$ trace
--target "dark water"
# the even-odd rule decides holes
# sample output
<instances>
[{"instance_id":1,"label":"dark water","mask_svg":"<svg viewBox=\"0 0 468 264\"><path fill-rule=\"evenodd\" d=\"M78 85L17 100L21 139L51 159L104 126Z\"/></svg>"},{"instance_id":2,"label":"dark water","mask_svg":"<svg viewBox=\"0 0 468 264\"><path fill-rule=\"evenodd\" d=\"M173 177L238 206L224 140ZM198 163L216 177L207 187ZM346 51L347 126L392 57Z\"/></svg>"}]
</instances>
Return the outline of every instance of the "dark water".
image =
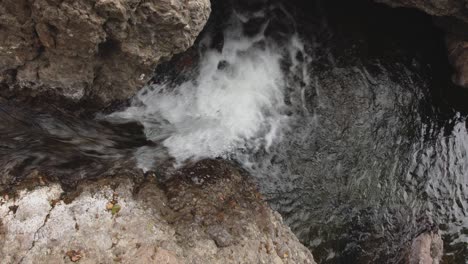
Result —
<instances>
[{"instance_id":1,"label":"dark water","mask_svg":"<svg viewBox=\"0 0 468 264\"><path fill-rule=\"evenodd\" d=\"M468 185L468 134L466 126L466 110L462 108L466 94L450 85L448 67L441 33L431 25L430 18L413 11L392 10L363 0L348 4L337 1L293 1L265 12L271 26L265 30L269 40L280 44L293 32L297 32L306 46L306 54L296 54L302 66L287 73L286 101L291 120L283 138L268 151L250 153L247 157L251 163L244 166L254 176L273 208L279 211L304 244L310 247L319 263L398 263L402 261L402 252L419 233L440 228L445 242L445 263L468 263ZM35 110L3 100L0 104L0 190L25 180L37 171L70 186L82 179L101 177L136 166L138 156L145 151L159 152L162 160L170 159L159 143L147 140L140 125L132 123L116 125L103 121L83 119L55 110ZM187 63L187 55L192 61L199 53L192 50L159 68L154 82L171 80L176 84L192 76L196 64ZM212 34L215 41L225 25L217 20L226 14L218 3L211 27L203 34ZM259 29L247 21L246 35ZM214 44L211 49L222 49L222 37ZM284 60L284 69L289 69L290 62ZM184 73L186 64L191 69Z\"/></svg>"},{"instance_id":2,"label":"dark water","mask_svg":"<svg viewBox=\"0 0 468 264\"><path fill-rule=\"evenodd\" d=\"M402 10L389 10L383 7L331 2L319 4L302 3L302 10L312 11L306 14L296 10L295 17L303 17L299 25L308 41L312 60L310 67L311 85L304 88L307 100L306 106L296 105L296 120L284 140L270 153L258 159L263 161L252 168L252 173L258 177L260 186L270 196L270 202L283 216L302 241L311 247L314 254L320 263L398 263L403 261L403 253L413 238L423 231L442 229L446 246L444 262L449 263L468 263L467 244L467 161L466 153L468 145L465 116L445 104L456 105L456 100L446 91L453 88L449 83L443 43L439 32L430 26L430 20L421 14ZM343 7L336 12L337 5Z\"/></svg>"},{"instance_id":3,"label":"dark water","mask_svg":"<svg viewBox=\"0 0 468 264\"><path fill-rule=\"evenodd\" d=\"M0 175L0 191L7 190L11 187L37 175L37 172L62 183L67 187L72 187L78 180L95 178L107 175L111 175L117 171L135 166L134 151L141 146L150 146L155 144L147 141L139 126L130 124L117 126L94 120L81 119L77 117L49 107L39 110L32 110L27 107L9 102L5 100L0 100Z\"/></svg>"}]
</instances>

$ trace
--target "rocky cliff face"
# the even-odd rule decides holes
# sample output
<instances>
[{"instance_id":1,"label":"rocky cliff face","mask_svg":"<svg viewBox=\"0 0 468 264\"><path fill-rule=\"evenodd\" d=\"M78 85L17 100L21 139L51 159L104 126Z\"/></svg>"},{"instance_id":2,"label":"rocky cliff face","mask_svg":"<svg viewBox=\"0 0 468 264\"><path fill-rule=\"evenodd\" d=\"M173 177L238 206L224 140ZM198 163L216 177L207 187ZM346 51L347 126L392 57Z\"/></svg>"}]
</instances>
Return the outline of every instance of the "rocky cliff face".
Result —
<instances>
[{"instance_id":1,"label":"rocky cliff face","mask_svg":"<svg viewBox=\"0 0 468 264\"><path fill-rule=\"evenodd\" d=\"M62 95L73 100L88 99L105 104L114 100L128 98L150 78L157 63L189 48L206 23L210 13L210 0L148 0L5 0L0 2L0 89L16 92L23 88L22 94L36 95L42 93Z\"/></svg>"},{"instance_id":2,"label":"rocky cliff face","mask_svg":"<svg viewBox=\"0 0 468 264\"><path fill-rule=\"evenodd\" d=\"M29 190L5 193L0 198L0 257L3 263L70 263L70 261L82 263L159 263L173 264L180 263L315 263L311 254L282 222L281 216L270 209L263 201L253 185L229 164L215 161L205 161L179 171L173 179L161 185L156 183L156 178L151 174L142 182L128 174L81 184L74 192L64 192L60 185L41 180Z\"/></svg>"}]
</instances>

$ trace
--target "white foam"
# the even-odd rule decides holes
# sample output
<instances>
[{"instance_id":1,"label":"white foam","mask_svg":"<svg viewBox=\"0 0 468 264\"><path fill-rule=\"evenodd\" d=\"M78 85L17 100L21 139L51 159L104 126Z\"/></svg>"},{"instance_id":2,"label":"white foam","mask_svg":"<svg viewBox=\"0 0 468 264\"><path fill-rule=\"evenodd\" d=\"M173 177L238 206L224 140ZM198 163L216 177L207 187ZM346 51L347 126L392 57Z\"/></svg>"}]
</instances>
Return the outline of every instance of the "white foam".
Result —
<instances>
[{"instance_id":1,"label":"white foam","mask_svg":"<svg viewBox=\"0 0 468 264\"><path fill-rule=\"evenodd\" d=\"M266 149L281 137L281 132L287 121L287 117L284 113L285 105L285 79L280 64L284 53L292 52L289 48L282 51L273 46L259 44L264 36L251 38L243 37L239 31L231 30L225 34L223 53L214 50L205 52L201 61L198 78L185 82L174 88L167 85L154 85L144 88L137 96L133 105L123 112L113 114L110 116L139 121L144 125L148 139L162 142L172 156L179 162L208 158L223 157L239 150ZM225 62L227 67L218 69L218 65ZM297 39L290 45L297 45Z\"/></svg>"}]
</instances>

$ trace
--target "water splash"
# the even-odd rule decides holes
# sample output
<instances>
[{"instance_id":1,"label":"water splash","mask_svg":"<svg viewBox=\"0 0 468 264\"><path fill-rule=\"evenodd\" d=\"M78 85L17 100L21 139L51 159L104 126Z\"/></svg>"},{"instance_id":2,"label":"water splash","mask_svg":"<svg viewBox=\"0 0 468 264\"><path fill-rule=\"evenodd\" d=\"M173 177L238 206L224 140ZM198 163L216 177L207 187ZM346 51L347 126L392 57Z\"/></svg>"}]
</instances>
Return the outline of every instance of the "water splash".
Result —
<instances>
[{"instance_id":1,"label":"water splash","mask_svg":"<svg viewBox=\"0 0 468 264\"><path fill-rule=\"evenodd\" d=\"M234 20L229 28L225 32L223 52L213 49L205 52L201 60L198 75L194 80L185 81L175 87L169 83L149 85L139 92L133 102L132 106L122 112L115 113L108 117L115 121L119 119L138 121L144 126L147 138L155 142L161 142L167 148L169 153L180 164L188 160L196 160L207 158L226 157L233 153L254 150L267 149L277 140L281 138L282 132L288 122L287 107L285 103L285 95L287 83L285 73L282 69L282 63L285 58L292 61L291 67L295 67L299 62L295 54L304 47L296 36L292 38L282 47L271 41L265 41L264 30L252 38L244 36L238 21Z\"/></svg>"}]
</instances>

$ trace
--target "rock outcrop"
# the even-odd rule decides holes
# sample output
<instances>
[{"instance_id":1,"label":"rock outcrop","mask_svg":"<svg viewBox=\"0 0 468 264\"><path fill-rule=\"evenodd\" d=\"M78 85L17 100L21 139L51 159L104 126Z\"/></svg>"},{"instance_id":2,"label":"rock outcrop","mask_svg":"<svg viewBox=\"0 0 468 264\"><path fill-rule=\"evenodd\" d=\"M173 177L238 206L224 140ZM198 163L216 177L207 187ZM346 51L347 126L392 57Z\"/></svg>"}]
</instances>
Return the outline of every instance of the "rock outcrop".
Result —
<instances>
[{"instance_id":1,"label":"rock outcrop","mask_svg":"<svg viewBox=\"0 0 468 264\"><path fill-rule=\"evenodd\" d=\"M311 254L283 223L280 215L269 208L251 183L229 164L215 161L205 161L175 173L173 179L159 185L154 175L148 175L145 182L134 181L127 174L92 182L84 182L73 192L64 192L60 185L44 182L33 188L20 190L15 193L2 194L0 201L0 258L3 263L68 263L77 261L84 263L249 263L315 263Z\"/></svg>"},{"instance_id":2,"label":"rock outcrop","mask_svg":"<svg viewBox=\"0 0 468 264\"><path fill-rule=\"evenodd\" d=\"M102 105L114 100L125 99L132 95L150 78L157 63L185 50L191 46L208 19L210 12L210 0L204 0L28 0L5 0L0 2L0 90L10 90L15 92L23 88L22 95L52 94L66 97L76 101L83 99L95 101Z\"/></svg>"}]
</instances>

